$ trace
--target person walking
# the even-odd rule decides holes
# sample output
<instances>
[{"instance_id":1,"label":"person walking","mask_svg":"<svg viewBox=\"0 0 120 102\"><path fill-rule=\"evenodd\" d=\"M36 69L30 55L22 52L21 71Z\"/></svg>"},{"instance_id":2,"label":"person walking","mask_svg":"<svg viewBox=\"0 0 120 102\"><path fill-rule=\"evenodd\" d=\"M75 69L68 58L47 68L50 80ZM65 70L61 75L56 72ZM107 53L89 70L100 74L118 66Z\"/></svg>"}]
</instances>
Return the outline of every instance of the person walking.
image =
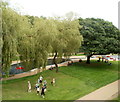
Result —
<instances>
[{"instance_id":1,"label":"person walking","mask_svg":"<svg viewBox=\"0 0 120 102\"><path fill-rule=\"evenodd\" d=\"M41 95L44 99L45 97L45 86L42 86L41 93Z\"/></svg>"},{"instance_id":2,"label":"person walking","mask_svg":"<svg viewBox=\"0 0 120 102\"><path fill-rule=\"evenodd\" d=\"M52 85L55 86L55 78L53 78L51 82Z\"/></svg>"},{"instance_id":3,"label":"person walking","mask_svg":"<svg viewBox=\"0 0 120 102\"><path fill-rule=\"evenodd\" d=\"M44 92L48 91L47 90L47 82L48 81L44 80L43 85L45 88Z\"/></svg>"},{"instance_id":4,"label":"person walking","mask_svg":"<svg viewBox=\"0 0 120 102\"><path fill-rule=\"evenodd\" d=\"M44 77L40 76L39 81L39 83L42 83L43 78Z\"/></svg>"},{"instance_id":5,"label":"person walking","mask_svg":"<svg viewBox=\"0 0 120 102\"><path fill-rule=\"evenodd\" d=\"M36 90L38 86L39 88L39 83L36 82L35 86Z\"/></svg>"},{"instance_id":6,"label":"person walking","mask_svg":"<svg viewBox=\"0 0 120 102\"><path fill-rule=\"evenodd\" d=\"M39 95L40 89L39 85L37 88L37 95Z\"/></svg>"},{"instance_id":7,"label":"person walking","mask_svg":"<svg viewBox=\"0 0 120 102\"><path fill-rule=\"evenodd\" d=\"M31 92L31 84L29 80L28 83L28 92Z\"/></svg>"}]
</instances>

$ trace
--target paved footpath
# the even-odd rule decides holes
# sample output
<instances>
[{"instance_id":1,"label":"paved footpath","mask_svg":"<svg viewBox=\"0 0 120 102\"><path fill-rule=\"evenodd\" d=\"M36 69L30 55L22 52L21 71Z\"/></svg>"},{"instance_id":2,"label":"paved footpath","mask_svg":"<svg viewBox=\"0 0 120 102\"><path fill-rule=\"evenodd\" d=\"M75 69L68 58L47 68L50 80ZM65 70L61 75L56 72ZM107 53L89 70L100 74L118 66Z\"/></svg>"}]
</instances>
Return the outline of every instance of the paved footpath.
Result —
<instances>
[{"instance_id":1,"label":"paved footpath","mask_svg":"<svg viewBox=\"0 0 120 102\"><path fill-rule=\"evenodd\" d=\"M118 92L120 92L120 88L117 87L120 86L120 80L118 80L114 82L100 88L95 91L94 91L91 93L82 97L75 101L73 102L78 102L76 101L80 102L77 100L104 100L101 102L104 102L106 100L111 100L117 97L118 96Z\"/></svg>"}]
</instances>

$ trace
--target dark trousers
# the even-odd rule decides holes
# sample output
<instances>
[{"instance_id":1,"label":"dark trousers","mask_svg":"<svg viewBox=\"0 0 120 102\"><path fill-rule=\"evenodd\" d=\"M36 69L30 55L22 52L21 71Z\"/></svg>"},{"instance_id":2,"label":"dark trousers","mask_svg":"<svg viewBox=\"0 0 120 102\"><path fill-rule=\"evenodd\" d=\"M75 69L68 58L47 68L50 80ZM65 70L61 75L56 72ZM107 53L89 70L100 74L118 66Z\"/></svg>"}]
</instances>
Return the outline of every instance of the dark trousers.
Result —
<instances>
[{"instance_id":1,"label":"dark trousers","mask_svg":"<svg viewBox=\"0 0 120 102\"><path fill-rule=\"evenodd\" d=\"M41 95L45 95L45 93L43 92L41 92Z\"/></svg>"}]
</instances>

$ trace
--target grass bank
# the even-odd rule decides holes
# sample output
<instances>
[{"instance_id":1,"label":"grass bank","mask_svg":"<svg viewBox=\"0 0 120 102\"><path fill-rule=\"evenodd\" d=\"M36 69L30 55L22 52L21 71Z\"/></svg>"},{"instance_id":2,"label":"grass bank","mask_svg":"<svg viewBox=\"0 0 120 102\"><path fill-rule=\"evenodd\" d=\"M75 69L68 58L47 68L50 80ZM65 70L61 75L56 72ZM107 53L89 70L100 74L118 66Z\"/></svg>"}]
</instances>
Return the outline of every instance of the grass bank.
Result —
<instances>
[{"instance_id":1,"label":"grass bank","mask_svg":"<svg viewBox=\"0 0 120 102\"><path fill-rule=\"evenodd\" d=\"M107 63L92 61L91 64L87 64L84 62L78 63L74 63L73 65L65 67L60 67L58 73L56 73L54 69L53 71L48 70L43 72L36 75L23 78L5 81L4 80L2 84L3 86L2 90L3 92L3 100L73 100L77 99L97 89L114 81L118 79L118 62L113 60L112 65L108 65ZM40 75L43 75L44 79L47 80L48 84L47 93L46 91L45 99L44 99L40 96L38 96L36 95L36 91L34 88L34 86L36 82ZM32 84L32 92L30 93L27 92L27 81L30 80ZM56 86L53 86L50 84L51 80L53 77L56 78Z\"/></svg>"}]
</instances>

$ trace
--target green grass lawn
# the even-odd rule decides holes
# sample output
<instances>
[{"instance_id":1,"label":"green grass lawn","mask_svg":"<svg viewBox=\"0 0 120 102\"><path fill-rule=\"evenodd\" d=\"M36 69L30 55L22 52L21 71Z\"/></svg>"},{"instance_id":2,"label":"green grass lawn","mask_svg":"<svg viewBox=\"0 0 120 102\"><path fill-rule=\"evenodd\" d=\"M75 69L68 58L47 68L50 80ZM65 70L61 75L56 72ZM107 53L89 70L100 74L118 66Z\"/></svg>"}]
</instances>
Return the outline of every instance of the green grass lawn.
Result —
<instances>
[{"instance_id":1,"label":"green grass lawn","mask_svg":"<svg viewBox=\"0 0 120 102\"><path fill-rule=\"evenodd\" d=\"M2 86L3 84L3 90L2 88L3 94L3 100L73 100L77 99L99 88L114 81L118 79L118 62L113 61L112 64L113 65L107 65L107 63L92 61L92 63L91 64L87 64L84 62L78 63L74 63L73 65L65 67L60 67L58 73L56 73L54 69L53 71L48 70L43 72L36 75L23 78L6 81L3 81ZM37 80L40 75L43 75L44 79L47 80L48 84L48 86L46 94L45 99L44 99L40 96L38 96L36 95L36 91L34 88L34 86ZM27 81L30 80L32 84L32 92L30 93L27 92ZM56 86L53 86L50 84L51 80L53 77L56 78Z\"/></svg>"},{"instance_id":2,"label":"green grass lawn","mask_svg":"<svg viewBox=\"0 0 120 102\"><path fill-rule=\"evenodd\" d=\"M112 100L117 100L117 102L120 102L120 95L116 98Z\"/></svg>"}]
</instances>

